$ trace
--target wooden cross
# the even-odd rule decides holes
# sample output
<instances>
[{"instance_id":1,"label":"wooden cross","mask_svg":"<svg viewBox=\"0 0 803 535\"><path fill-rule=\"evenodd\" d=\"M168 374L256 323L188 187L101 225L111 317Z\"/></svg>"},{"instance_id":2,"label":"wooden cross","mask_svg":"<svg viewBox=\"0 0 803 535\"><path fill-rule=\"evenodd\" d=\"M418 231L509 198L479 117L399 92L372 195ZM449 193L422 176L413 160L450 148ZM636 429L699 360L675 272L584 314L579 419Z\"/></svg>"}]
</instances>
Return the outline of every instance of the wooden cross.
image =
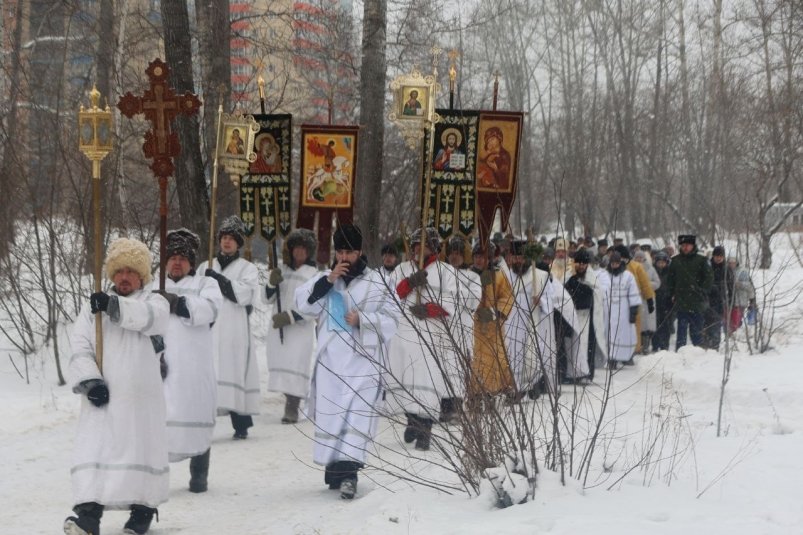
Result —
<instances>
[{"instance_id":1,"label":"wooden cross","mask_svg":"<svg viewBox=\"0 0 803 535\"><path fill-rule=\"evenodd\" d=\"M158 58L150 63L146 71L150 81L150 89L145 91L141 98L129 92L122 96L117 105L123 115L130 118L142 113L152 124L152 128L145 133L145 141L143 148L145 156L154 159L151 168L156 177L167 177L173 175L174 167L172 159L178 155L181 149L177 133L172 130L172 122L179 113L189 116L198 112L201 102L196 95L188 91L178 96L167 83L170 73L168 65Z\"/></svg>"},{"instance_id":2,"label":"wooden cross","mask_svg":"<svg viewBox=\"0 0 803 535\"><path fill-rule=\"evenodd\" d=\"M181 149L177 133L172 128L172 122L179 113L189 116L198 112L201 102L196 95L188 91L178 96L167 83L171 69L158 57L148 65L146 72L150 81L150 87L140 98L127 91L116 104L122 114L129 118L142 113L153 125L145 134L143 148L144 156L153 159L150 168L159 180L160 198L160 289L165 289L167 216L167 178L173 174L174 170L173 158L179 155Z\"/></svg>"}]
</instances>

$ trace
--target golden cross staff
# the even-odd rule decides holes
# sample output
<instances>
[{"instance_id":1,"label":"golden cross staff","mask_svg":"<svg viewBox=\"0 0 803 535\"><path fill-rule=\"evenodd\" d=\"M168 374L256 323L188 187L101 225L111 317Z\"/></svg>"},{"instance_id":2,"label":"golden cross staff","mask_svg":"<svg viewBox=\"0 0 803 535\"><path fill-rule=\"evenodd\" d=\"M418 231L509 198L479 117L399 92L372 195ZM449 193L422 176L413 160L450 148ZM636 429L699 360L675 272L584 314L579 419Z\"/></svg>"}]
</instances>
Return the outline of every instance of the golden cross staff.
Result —
<instances>
[{"instance_id":1,"label":"golden cross staff","mask_svg":"<svg viewBox=\"0 0 803 535\"><path fill-rule=\"evenodd\" d=\"M93 86L90 96L90 107L86 110L82 104L79 111L79 150L85 154L92 162L92 194L94 245L94 292L101 292L102 268L102 239L101 204L100 162L112 149L113 142L112 133L112 113L108 105L103 110L98 106L100 99L100 92ZM102 312L95 313L96 355L96 361L101 375L103 366Z\"/></svg>"},{"instance_id":2,"label":"golden cross staff","mask_svg":"<svg viewBox=\"0 0 803 535\"><path fill-rule=\"evenodd\" d=\"M223 99L225 95L225 85L218 89L218 102L220 102L217 108L217 132L215 135L215 158L212 164L212 179L210 195L209 204L209 255L207 258L206 268L212 269L212 261L215 257L215 217L217 213L217 187L218 165L218 155L220 152L220 141L223 137Z\"/></svg>"},{"instance_id":3,"label":"golden cross staff","mask_svg":"<svg viewBox=\"0 0 803 535\"><path fill-rule=\"evenodd\" d=\"M436 82L438 73L437 68L437 61L441 51L439 47L433 46L430 51L433 57L433 72L432 77L433 81L430 85L429 97L430 101L427 107L427 115L424 127L429 129L428 149L425 153L427 158L424 162L425 170L424 200L421 213L422 218L421 233L422 231L419 260L419 269L424 269L424 245L426 241L429 210L429 198L431 185L432 169L432 162L428 159L432 157L434 149L435 129L435 125L437 121L435 110L435 100ZM420 287L418 287L417 299L417 303L420 302Z\"/></svg>"},{"instance_id":4,"label":"golden cross staff","mask_svg":"<svg viewBox=\"0 0 803 535\"><path fill-rule=\"evenodd\" d=\"M457 76L456 61L459 56L458 50L453 49L448 52L448 56L450 61L449 74L449 109L454 110L454 100L456 89L456 82Z\"/></svg>"}]
</instances>

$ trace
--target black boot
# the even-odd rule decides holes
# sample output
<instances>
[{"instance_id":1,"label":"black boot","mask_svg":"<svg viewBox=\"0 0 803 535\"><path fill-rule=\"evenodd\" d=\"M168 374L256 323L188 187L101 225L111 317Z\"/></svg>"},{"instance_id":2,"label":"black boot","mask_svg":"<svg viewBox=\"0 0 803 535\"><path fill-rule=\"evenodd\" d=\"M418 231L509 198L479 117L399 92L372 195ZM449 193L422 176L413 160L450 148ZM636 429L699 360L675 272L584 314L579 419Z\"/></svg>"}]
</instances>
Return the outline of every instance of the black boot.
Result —
<instances>
[{"instance_id":1,"label":"black boot","mask_svg":"<svg viewBox=\"0 0 803 535\"><path fill-rule=\"evenodd\" d=\"M232 411L230 412L230 416L234 430L233 439L238 440L246 439L248 436L248 428L253 427L253 418L249 415L241 415Z\"/></svg>"},{"instance_id":2,"label":"black boot","mask_svg":"<svg viewBox=\"0 0 803 535\"><path fill-rule=\"evenodd\" d=\"M286 400L284 411L284 415L281 420L281 423L286 424L292 424L297 423L299 418L298 411L301 398L296 396L285 394Z\"/></svg>"},{"instance_id":3,"label":"black boot","mask_svg":"<svg viewBox=\"0 0 803 535\"><path fill-rule=\"evenodd\" d=\"M459 398L441 398L441 408L439 420L442 423L446 424L453 423L457 418L457 413Z\"/></svg>"},{"instance_id":4,"label":"black boot","mask_svg":"<svg viewBox=\"0 0 803 535\"><path fill-rule=\"evenodd\" d=\"M124 526L124 533L135 535L144 535L149 529L154 516L156 515L158 523L158 513L157 509L139 505L132 505L129 519Z\"/></svg>"},{"instance_id":5,"label":"black boot","mask_svg":"<svg viewBox=\"0 0 803 535\"><path fill-rule=\"evenodd\" d=\"M357 487L357 477L356 476L352 477L348 477L343 479L340 486L341 495L341 499L345 499L349 500L353 499L356 493Z\"/></svg>"},{"instance_id":6,"label":"black boot","mask_svg":"<svg viewBox=\"0 0 803 535\"><path fill-rule=\"evenodd\" d=\"M419 418L415 415L407 412L407 425L404 432L403 436L405 443L411 443L416 440L418 436Z\"/></svg>"},{"instance_id":7,"label":"black boot","mask_svg":"<svg viewBox=\"0 0 803 535\"><path fill-rule=\"evenodd\" d=\"M189 484L189 491L195 493L202 493L207 491L208 485L207 483L211 449L200 455L192 457L190 460L190 470L191 478Z\"/></svg>"},{"instance_id":8,"label":"black boot","mask_svg":"<svg viewBox=\"0 0 803 535\"><path fill-rule=\"evenodd\" d=\"M325 477L325 482L331 490L341 489L341 485L348 479L353 479L355 484L355 491L356 489L357 471L363 467L363 464L353 461L346 461L342 460L330 463L326 466Z\"/></svg>"},{"instance_id":9,"label":"black boot","mask_svg":"<svg viewBox=\"0 0 803 535\"><path fill-rule=\"evenodd\" d=\"M417 436L415 444L415 450L426 451L430 449L431 437L431 431L433 423L432 419L424 419L420 418L419 423Z\"/></svg>"},{"instance_id":10,"label":"black boot","mask_svg":"<svg viewBox=\"0 0 803 535\"><path fill-rule=\"evenodd\" d=\"M98 503L92 502L89 502L76 505L73 510L78 516L71 516L66 519L64 525L64 532L68 535L100 535L100 520L102 516L104 507Z\"/></svg>"}]
</instances>

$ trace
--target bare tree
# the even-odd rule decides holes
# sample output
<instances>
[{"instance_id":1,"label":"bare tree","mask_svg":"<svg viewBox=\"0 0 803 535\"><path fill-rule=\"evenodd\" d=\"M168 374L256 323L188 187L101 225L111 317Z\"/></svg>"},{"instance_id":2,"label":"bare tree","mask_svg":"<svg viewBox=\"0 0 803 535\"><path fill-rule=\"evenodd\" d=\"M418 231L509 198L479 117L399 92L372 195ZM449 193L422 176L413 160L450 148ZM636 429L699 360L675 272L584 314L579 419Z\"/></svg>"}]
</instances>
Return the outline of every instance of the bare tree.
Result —
<instances>
[{"instance_id":1,"label":"bare tree","mask_svg":"<svg viewBox=\"0 0 803 535\"><path fill-rule=\"evenodd\" d=\"M215 230L209 228L209 218L208 195L200 147L199 120L198 115L187 116L181 115L176 118L176 129L179 135L181 152L176 159L175 173L177 194L182 225L193 230L202 236ZM164 43L167 62L172 70L172 84L178 93L195 90L194 78L192 70L193 60L189 19L186 0L163 0L161 4L162 20L164 28ZM209 240L202 239L199 254L202 258L206 253L206 245Z\"/></svg>"},{"instance_id":2,"label":"bare tree","mask_svg":"<svg viewBox=\"0 0 803 535\"><path fill-rule=\"evenodd\" d=\"M360 124L363 125L359 137L358 170L359 174L356 199L362 199L361 204L356 207L356 220L361 226L365 240L363 248L371 257L379 251L378 235L380 228L380 204L377 200L382 198L383 148L382 143L376 141L384 139L385 122L384 109L386 86L385 82L387 69L385 54L386 47L387 5L386 0L365 0L364 5L363 18L362 63L360 74Z\"/></svg>"}]
</instances>

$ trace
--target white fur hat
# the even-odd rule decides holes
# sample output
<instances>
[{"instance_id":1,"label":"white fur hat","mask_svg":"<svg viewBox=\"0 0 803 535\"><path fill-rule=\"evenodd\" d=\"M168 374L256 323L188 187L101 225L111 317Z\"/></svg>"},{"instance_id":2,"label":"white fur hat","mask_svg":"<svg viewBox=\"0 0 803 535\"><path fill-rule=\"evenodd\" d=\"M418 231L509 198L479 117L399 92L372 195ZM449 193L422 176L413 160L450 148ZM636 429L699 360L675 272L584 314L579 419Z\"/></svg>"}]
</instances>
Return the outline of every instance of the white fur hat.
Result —
<instances>
[{"instance_id":1,"label":"white fur hat","mask_svg":"<svg viewBox=\"0 0 803 535\"><path fill-rule=\"evenodd\" d=\"M152 257L150 252L146 245L138 240L125 238L118 238L110 244L108 248L104 265L104 270L108 279L111 280L116 272L126 267L138 273L143 280L143 284L147 284L152 280L151 269Z\"/></svg>"}]
</instances>

